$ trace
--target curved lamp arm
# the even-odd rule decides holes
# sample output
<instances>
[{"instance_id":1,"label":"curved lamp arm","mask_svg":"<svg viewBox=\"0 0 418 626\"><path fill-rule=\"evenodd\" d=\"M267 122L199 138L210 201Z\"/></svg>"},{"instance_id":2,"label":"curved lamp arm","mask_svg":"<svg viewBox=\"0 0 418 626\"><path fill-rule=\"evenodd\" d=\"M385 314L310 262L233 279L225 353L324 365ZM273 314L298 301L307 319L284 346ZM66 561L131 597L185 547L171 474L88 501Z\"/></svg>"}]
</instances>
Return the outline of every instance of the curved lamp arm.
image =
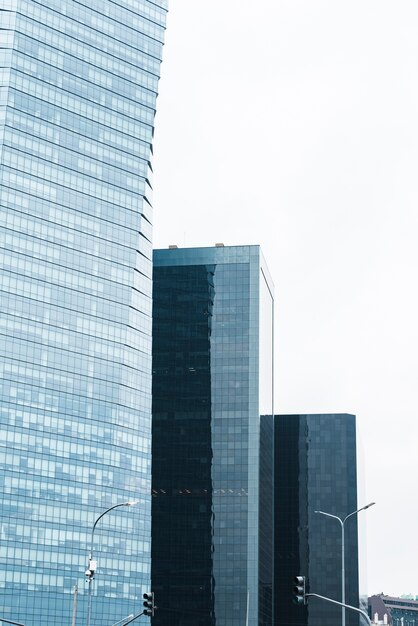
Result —
<instances>
[{"instance_id":1,"label":"curved lamp arm","mask_svg":"<svg viewBox=\"0 0 418 626\"><path fill-rule=\"evenodd\" d=\"M109 508L99 515L100 516L96 519L92 528L91 540L90 551L90 560L92 560L93 554L93 547L94 533L97 525L101 518L108 513L113 510L119 507L126 506L132 506L138 503L140 501L126 501L128 502L119 503Z\"/></svg>"},{"instance_id":2,"label":"curved lamp arm","mask_svg":"<svg viewBox=\"0 0 418 626\"><path fill-rule=\"evenodd\" d=\"M339 521L342 526L344 524L343 520L339 517L335 515L323 511L317 510L315 510L314 513L325 515L325 516L333 518Z\"/></svg>"},{"instance_id":3,"label":"curved lamp arm","mask_svg":"<svg viewBox=\"0 0 418 626\"><path fill-rule=\"evenodd\" d=\"M354 511L346 516L343 521L343 523L350 517L360 512L361 511L365 510L376 504L375 502L372 502L368 504L355 511Z\"/></svg>"}]
</instances>

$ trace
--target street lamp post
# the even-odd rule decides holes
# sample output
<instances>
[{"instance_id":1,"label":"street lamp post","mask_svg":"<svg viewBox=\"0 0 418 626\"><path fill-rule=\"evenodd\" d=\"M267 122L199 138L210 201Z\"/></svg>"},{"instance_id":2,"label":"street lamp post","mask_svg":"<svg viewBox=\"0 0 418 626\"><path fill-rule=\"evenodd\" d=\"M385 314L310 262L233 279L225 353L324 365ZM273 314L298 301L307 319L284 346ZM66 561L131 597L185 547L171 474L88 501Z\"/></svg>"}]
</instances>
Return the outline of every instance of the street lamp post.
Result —
<instances>
[{"instance_id":1,"label":"street lamp post","mask_svg":"<svg viewBox=\"0 0 418 626\"><path fill-rule=\"evenodd\" d=\"M97 566L96 562L93 559L93 549L94 533L97 525L100 520L105 515L111 511L119 507L126 506L132 506L138 503L138 501L129 501L117 504L109 508L99 515L95 521L92 528L90 548L88 568L85 574L89 578L87 610L87 616L86 625L90 626L91 618L91 609L92 587L94 576Z\"/></svg>"},{"instance_id":2,"label":"street lamp post","mask_svg":"<svg viewBox=\"0 0 418 626\"><path fill-rule=\"evenodd\" d=\"M341 580L342 590L341 594L342 598L342 603L345 604L345 522L351 517L357 514L361 511L365 510L369 508L375 504L375 502L372 502L352 512L342 519L337 516L320 510L316 510L315 513L324 515L331 518L338 520L341 526L341 534L342 556ZM345 626L345 607L342 607L342 626Z\"/></svg>"}]
</instances>

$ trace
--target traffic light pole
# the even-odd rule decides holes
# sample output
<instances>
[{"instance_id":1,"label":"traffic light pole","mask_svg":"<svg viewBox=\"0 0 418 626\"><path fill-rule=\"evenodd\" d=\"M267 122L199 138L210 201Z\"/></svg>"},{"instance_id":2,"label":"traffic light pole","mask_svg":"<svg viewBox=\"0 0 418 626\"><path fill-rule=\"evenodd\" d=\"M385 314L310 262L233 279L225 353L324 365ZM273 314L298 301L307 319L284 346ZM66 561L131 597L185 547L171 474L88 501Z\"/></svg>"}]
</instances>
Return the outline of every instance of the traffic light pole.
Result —
<instances>
[{"instance_id":1,"label":"traffic light pole","mask_svg":"<svg viewBox=\"0 0 418 626\"><path fill-rule=\"evenodd\" d=\"M137 619L142 615L151 616L151 618L154 614L154 612L158 607L155 606L155 600L154 592L153 592L143 594L144 601L143 603L145 608L139 613L135 615L131 615L119 621L124 621L124 626L126 626ZM117 622L118 624L121 622Z\"/></svg>"},{"instance_id":2,"label":"traffic light pole","mask_svg":"<svg viewBox=\"0 0 418 626\"><path fill-rule=\"evenodd\" d=\"M126 626L144 614L144 611L142 611L142 612L132 617L129 621L125 622L124 626Z\"/></svg>"},{"instance_id":3,"label":"traffic light pole","mask_svg":"<svg viewBox=\"0 0 418 626\"><path fill-rule=\"evenodd\" d=\"M305 598L310 597L315 597L340 606L354 611L362 615L366 619L369 626L372 626L371 621L367 613L361 609L332 599L326 597L315 593L305 593Z\"/></svg>"}]
</instances>

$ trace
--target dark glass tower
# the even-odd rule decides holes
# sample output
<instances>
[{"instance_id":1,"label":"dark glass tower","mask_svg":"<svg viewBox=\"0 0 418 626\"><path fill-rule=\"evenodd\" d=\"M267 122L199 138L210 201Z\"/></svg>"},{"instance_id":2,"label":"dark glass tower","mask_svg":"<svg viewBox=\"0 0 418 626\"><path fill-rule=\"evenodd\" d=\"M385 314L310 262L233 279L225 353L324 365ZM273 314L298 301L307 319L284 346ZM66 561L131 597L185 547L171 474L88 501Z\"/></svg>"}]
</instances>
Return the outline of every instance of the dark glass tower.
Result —
<instances>
[{"instance_id":1,"label":"dark glass tower","mask_svg":"<svg viewBox=\"0 0 418 626\"><path fill-rule=\"evenodd\" d=\"M153 357L153 434L152 583L159 608L153 621L156 626L256 626L272 625L272 399L273 309L272 286L258 246L159 250L154 252ZM260 460L260 439L269 441ZM270 415L260 428L260 410Z\"/></svg>"},{"instance_id":2,"label":"dark glass tower","mask_svg":"<svg viewBox=\"0 0 418 626\"><path fill-rule=\"evenodd\" d=\"M98 566L91 626L110 624L142 608L142 592L150 590L151 464L151 414L152 176L151 165L153 129L167 7L165 0L0 0L0 531L0 616L31 626L61 626L72 623L74 585L78 585L76 625L85 623L85 572L93 522L102 511L120 502L139 498L138 507L118 510L106 516L97 529L95 550Z\"/></svg>"},{"instance_id":3,"label":"dark glass tower","mask_svg":"<svg viewBox=\"0 0 418 626\"><path fill-rule=\"evenodd\" d=\"M355 416L347 414L319 414L315 415L280 415L274 417L275 467L274 506L275 510L274 587L275 600L274 617L274 626L334 626L341 623L341 608L315 598L310 599L307 606L297 606L292 603L292 580L295 575L306 575L308 590L341 602L341 527L339 521L314 512L320 510L342 518L357 509L356 430ZM345 524L345 561L346 603L359 608L358 547L357 516L353 516ZM356 613L346 610L346 626L358 626L359 621Z\"/></svg>"}]
</instances>

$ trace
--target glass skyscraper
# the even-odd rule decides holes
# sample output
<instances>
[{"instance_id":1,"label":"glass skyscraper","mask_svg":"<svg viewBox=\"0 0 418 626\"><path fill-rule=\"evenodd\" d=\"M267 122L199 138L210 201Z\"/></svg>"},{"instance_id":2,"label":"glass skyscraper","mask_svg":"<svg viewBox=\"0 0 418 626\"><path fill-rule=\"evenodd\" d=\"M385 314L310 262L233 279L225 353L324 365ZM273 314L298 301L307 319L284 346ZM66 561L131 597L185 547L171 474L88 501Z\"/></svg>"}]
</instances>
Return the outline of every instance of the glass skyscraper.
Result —
<instances>
[{"instance_id":1,"label":"glass skyscraper","mask_svg":"<svg viewBox=\"0 0 418 626\"><path fill-rule=\"evenodd\" d=\"M155 250L154 255L153 354L153 426L152 585L159 608L153 620L155 626L268 626L272 625L272 557L273 521L272 516L273 390L273 294L271 282L259 246L218 247L210 248ZM260 424L260 412L271 415Z\"/></svg>"},{"instance_id":2,"label":"glass skyscraper","mask_svg":"<svg viewBox=\"0 0 418 626\"><path fill-rule=\"evenodd\" d=\"M308 604L298 606L292 603L293 577L301 575L306 577L308 591L341 601L341 568L342 562L341 527L339 521L314 512L318 510L343 518L357 509L357 472L356 417L349 414L310 414L304 415L279 415L274 418L275 461L274 490L275 519L274 523L275 541L274 553L275 559L274 592L275 599L274 626L334 626L341 623L341 608L316 598L309 599ZM352 516L345 525L345 579L346 603L359 608L358 516ZM358 626L359 618L357 613L346 610L346 626Z\"/></svg>"},{"instance_id":3,"label":"glass skyscraper","mask_svg":"<svg viewBox=\"0 0 418 626\"><path fill-rule=\"evenodd\" d=\"M0 534L0 616L34 626L58 626L85 623L86 584L84 579L92 525L102 510L130 499L139 499L137 507L121 508L103 518L96 531L95 555L98 562L91 626L110 624L142 609L142 592L150 590L151 462L151 381L152 191L151 146L167 4L167 0L0 0L0 375L0 481L1 485Z\"/></svg>"}]
</instances>

